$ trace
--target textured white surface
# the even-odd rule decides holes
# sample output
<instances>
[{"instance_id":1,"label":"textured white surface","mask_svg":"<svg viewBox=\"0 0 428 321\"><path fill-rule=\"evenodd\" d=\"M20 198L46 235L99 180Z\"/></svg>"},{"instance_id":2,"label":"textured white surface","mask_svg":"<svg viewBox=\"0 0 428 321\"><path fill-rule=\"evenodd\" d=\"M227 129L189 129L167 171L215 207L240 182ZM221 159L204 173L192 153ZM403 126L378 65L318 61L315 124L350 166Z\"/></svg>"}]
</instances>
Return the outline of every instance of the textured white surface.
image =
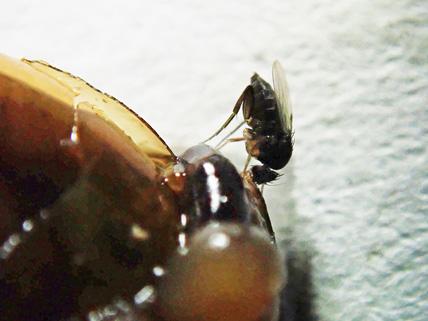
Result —
<instances>
[{"instance_id":1,"label":"textured white surface","mask_svg":"<svg viewBox=\"0 0 428 321\"><path fill-rule=\"evenodd\" d=\"M174 150L179 152L211 134L225 118L255 70L269 80L272 60L279 59L287 70L295 114L295 155L277 186L266 188L265 194L279 240L287 239L298 250L311 251L313 271L316 314L323 320L425 320L428 309L428 159L428 6L426 1L368 1L297 0L291 1L139 1L3 1L0 10L0 51L11 56L41 59L81 77L125 102L149 121ZM225 154L241 164L245 155L243 145L225 147Z\"/></svg>"}]
</instances>

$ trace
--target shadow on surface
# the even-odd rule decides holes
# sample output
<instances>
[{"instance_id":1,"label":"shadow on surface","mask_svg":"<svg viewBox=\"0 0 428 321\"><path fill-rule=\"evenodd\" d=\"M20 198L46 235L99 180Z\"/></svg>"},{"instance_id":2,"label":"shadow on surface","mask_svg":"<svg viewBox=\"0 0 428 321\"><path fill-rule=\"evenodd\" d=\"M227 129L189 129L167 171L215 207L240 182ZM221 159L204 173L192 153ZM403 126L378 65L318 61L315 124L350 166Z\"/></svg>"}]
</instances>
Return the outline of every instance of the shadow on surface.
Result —
<instances>
[{"instance_id":1,"label":"shadow on surface","mask_svg":"<svg viewBox=\"0 0 428 321\"><path fill-rule=\"evenodd\" d=\"M300 253L294 248L288 244L290 242L284 242L281 246L289 249L287 255L285 262L288 273L288 279L286 287L282 290L281 297L280 316L279 321L317 321L319 319L314 310L314 297L312 279L312 273L311 256L307 253Z\"/></svg>"}]
</instances>

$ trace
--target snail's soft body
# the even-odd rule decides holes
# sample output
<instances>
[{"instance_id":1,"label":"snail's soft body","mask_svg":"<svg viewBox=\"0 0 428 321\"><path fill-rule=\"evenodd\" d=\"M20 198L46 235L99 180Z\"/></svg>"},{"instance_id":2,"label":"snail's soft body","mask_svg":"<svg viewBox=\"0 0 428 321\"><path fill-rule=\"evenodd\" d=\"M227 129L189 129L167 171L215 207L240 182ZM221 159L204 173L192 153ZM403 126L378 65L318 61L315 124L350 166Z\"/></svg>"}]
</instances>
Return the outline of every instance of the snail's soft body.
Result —
<instances>
[{"instance_id":1,"label":"snail's soft body","mask_svg":"<svg viewBox=\"0 0 428 321\"><path fill-rule=\"evenodd\" d=\"M188 272L178 269L174 258L178 255L183 214L179 203L180 193L164 181L173 172L177 158L166 144L148 124L118 100L97 90L82 80L40 61L16 60L0 55L0 321L66 320L73 318L104 320L114 317L120 320L156 320L172 316L178 320L192 320L186 312L182 315L170 313L171 307L161 299L170 297L167 280L174 279L174 272L186 281L186 273L195 273L189 265ZM280 258L272 245L252 229L259 227L235 225L242 233L231 240L249 240L248 244L272 249L271 270L259 280L273 280L265 296L254 296L255 300L261 297L263 301L244 321L266 319L282 283L282 271L278 263ZM211 233L218 233L218 229L207 226L191 235L186 235L191 258L195 259ZM233 243L234 247L224 248L225 258L229 257L256 262L262 257L247 258L233 253L240 247ZM220 300L208 301L206 313L210 313L209 304L220 304ZM261 195L256 195L253 203L260 207ZM219 229L227 235L231 225L224 226ZM162 287L157 301L158 284ZM262 214L267 215L263 202ZM206 320L218 320L207 315Z\"/></svg>"}]
</instances>

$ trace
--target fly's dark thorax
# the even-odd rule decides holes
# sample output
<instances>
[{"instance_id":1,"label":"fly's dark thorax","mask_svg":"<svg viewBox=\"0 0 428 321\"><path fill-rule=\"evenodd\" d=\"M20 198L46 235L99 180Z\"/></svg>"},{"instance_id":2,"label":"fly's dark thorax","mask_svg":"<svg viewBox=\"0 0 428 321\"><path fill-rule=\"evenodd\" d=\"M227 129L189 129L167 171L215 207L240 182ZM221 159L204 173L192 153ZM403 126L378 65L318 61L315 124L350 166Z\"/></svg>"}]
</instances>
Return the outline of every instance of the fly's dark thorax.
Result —
<instances>
[{"instance_id":1,"label":"fly's dark thorax","mask_svg":"<svg viewBox=\"0 0 428 321\"><path fill-rule=\"evenodd\" d=\"M256 133L265 135L272 134L280 130L280 124L276 99L274 91L269 83L264 80L256 73L251 77L251 85L253 93L253 99L251 111L250 108L244 108L244 117L251 120L247 123Z\"/></svg>"}]
</instances>

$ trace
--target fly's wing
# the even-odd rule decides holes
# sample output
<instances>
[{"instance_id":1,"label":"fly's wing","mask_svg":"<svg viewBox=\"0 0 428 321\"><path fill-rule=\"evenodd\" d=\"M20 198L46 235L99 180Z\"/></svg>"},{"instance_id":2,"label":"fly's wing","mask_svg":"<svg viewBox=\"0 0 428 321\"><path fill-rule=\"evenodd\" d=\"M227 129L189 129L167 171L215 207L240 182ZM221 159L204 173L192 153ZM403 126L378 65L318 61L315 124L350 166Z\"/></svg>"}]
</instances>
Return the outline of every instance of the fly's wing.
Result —
<instances>
[{"instance_id":1,"label":"fly's wing","mask_svg":"<svg viewBox=\"0 0 428 321\"><path fill-rule=\"evenodd\" d=\"M159 167L166 167L175 157L171 150L164 141L148 123L124 104L115 98L98 90L80 78L56 68L42 61L34 61L23 59L22 61L51 78L73 92L75 108L90 110L106 120L116 126L128 136L134 142L138 149L147 154Z\"/></svg>"},{"instance_id":2,"label":"fly's wing","mask_svg":"<svg viewBox=\"0 0 428 321\"><path fill-rule=\"evenodd\" d=\"M291 102L289 94L288 84L286 79L284 70L280 63L277 60L273 63L272 72L274 89L278 104L278 109L280 116L281 122L283 129L288 132L292 132L293 126L292 122L293 118Z\"/></svg>"}]
</instances>

